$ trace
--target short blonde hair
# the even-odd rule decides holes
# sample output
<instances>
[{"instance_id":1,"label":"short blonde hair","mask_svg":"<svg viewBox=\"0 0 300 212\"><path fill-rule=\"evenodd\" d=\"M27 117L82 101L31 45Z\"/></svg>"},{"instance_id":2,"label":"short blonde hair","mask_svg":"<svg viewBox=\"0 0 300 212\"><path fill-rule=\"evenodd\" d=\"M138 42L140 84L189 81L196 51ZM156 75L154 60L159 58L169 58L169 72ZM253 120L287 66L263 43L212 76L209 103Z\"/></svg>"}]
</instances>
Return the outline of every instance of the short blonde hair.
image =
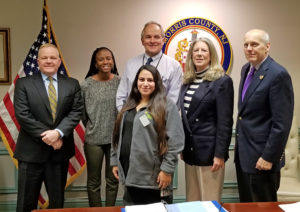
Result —
<instances>
[{"instance_id":1,"label":"short blonde hair","mask_svg":"<svg viewBox=\"0 0 300 212\"><path fill-rule=\"evenodd\" d=\"M59 52L57 46L53 45L55 44L48 43L44 43L46 44L42 44L39 48L38 55L39 58L40 50L44 48L51 47L56 49L59 57L60 57L59 54Z\"/></svg>"}]
</instances>

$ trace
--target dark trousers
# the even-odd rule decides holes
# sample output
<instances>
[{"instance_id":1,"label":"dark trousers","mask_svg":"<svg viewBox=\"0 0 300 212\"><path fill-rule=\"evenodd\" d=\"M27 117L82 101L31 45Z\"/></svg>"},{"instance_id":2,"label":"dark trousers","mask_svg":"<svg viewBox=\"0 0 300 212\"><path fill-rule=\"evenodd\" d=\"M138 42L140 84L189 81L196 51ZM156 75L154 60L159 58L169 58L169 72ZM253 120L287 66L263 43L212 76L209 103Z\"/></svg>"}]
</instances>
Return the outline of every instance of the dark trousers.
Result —
<instances>
[{"instance_id":1,"label":"dark trousers","mask_svg":"<svg viewBox=\"0 0 300 212\"><path fill-rule=\"evenodd\" d=\"M46 190L48 194L49 200L49 208L63 208L64 198L64 190L66 183L67 177L68 165L69 161L61 162L57 162L49 161L45 163L31 163L19 161L18 164L18 184L17 207L16 212L29 212L37 208L38 200L42 184L44 182Z\"/></svg>"},{"instance_id":2,"label":"dark trousers","mask_svg":"<svg viewBox=\"0 0 300 212\"><path fill-rule=\"evenodd\" d=\"M89 203L90 207L98 207L102 206L101 201L101 196L100 192L101 188L101 175L103 160L105 156L105 178L106 182L105 191L106 189L105 198L105 206L114 206L116 200L118 189L119 182L114 176L112 172L112 168L110 165L110 154L111 146L110 144L102 145L92 145L85 143L84 148L87 164L87 187Z\"/></svg>"},{"instance_id":3,"label":"dark trousers","mask_svg":"<svg viewBox=\"0 0 300 212\"><path fill-rule=\"evenodd\" d=\"M159 202L161 202L160 191L161 190L150 189L146 189L134 187L126 186L124 188L124 195L123 200L124 205L134 205L149 204Z\"/></svg>"},{"instance_id":4,"label":"dark trousers","mask_svg":"<svg viewBox=\"0 0 300 212\"><path fill-rule=\"evenodd\" d=\"M280 183L280 172L273 173L269 171L261 171L256 174L245 173L241 168L239 161L236 161L236 168L238 187L240 199L240 202L277 202L277 191L279 187Z\"/></svg>"}]
</instances>

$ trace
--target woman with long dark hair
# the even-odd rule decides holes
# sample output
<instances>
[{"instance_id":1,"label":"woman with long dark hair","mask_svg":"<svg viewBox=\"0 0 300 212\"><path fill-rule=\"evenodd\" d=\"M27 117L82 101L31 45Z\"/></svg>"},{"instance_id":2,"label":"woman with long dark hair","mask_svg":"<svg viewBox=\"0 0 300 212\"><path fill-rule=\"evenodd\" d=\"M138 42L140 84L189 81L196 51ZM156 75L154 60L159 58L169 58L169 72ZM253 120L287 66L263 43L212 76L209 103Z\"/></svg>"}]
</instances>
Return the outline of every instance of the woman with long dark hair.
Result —
<instances>
[{"instance_id":1,"label":"woman with long dark hair","mask_svg":"<svg viewBox=\"0 0 300 212\"><path fill-rule=\"evenodd\" d=\"M106 199L105 197L106 206L112 206L115 204L118 188L118 180L113 176L110 164L110 152L113 129L117 114L115 98L117 89L120 81L114 57L112 51L104 46L96 49L93 53L89 70L84 81L81 86L82 90L82 94L84 101L84 108L82 120L86 128L84 149L87 163L87 188L90 207L101 206L101 196L100 192L101 186L101 174L103 159L105 157Z\"/></svg>"},{"instance_id":2,"label":"woman with long dark hair","mask_svg":"<svg viewBox=\"0 0 300 212\"><path fill-rule=\"evenodd\" d=\"M153 203L161 201L160 190L171 186L171 179L177 163L177 155L183 150L184 135L181 120L176 105L171 101L166 99L165 93L161 78L157 69L150 65L144 65L138 71L132 86L131 92L126 102L118 115L114 130L111 163L115 177L119 179L121 183L125 185L124 201L124 205Z\"/></svg>"}]
</instances>

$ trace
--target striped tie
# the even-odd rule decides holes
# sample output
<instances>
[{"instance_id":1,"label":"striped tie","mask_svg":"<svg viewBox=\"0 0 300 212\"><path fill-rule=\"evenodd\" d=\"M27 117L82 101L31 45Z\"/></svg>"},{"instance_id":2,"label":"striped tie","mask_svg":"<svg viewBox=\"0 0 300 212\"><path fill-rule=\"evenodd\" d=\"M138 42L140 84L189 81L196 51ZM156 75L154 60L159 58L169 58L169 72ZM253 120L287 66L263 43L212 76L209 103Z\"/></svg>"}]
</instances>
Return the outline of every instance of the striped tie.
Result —
<instances>
[{"instance_id":1,"label":"striped tie","mask_svg":"<svg viewBox=\"0 0 300 212\"><path fill-rule=\"evenodd\" d=\"M50 75L48 78L48 79L50 82L48 86L48 90L50 106L52 113L53 121L55 120L57 104L56 91L56 90L53 84L53 79Z\"/></svg>"}]
</instances>

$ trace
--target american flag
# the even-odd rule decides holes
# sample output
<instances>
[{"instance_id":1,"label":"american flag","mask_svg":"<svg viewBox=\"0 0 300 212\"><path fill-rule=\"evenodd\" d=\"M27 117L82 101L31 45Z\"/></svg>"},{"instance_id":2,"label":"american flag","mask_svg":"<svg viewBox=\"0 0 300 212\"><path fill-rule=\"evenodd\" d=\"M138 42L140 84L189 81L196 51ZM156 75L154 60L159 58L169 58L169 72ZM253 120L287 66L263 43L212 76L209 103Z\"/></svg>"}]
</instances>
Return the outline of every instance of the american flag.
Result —
<instances>
[{"instance_id":1,"label":"american flag","mask_svg":"<svg viewBox=\"0 0 300 212\"><path fill-rule=\"evenodd\" d=\"M59 68L59 73L69 76L69 73L66 67L63 59L61 53L60 48L56 40L55 34L53 30L52 25L50 21L49 13L47 5L47 1L45 0L43 10L43 14L42 27L40 32L37 38L34 42L29 51L18 73L8 91L5 95L0 105L0 133L3 141L16 167L18 166L17 161L13 157L13 156L20 127L15 117L13 102L14 91L16 80L21 77L25 77L33 74L39 72L39 69L37 63L37 55L39 47L43 44L47 43L51 43L57 46L61 57L62 62ZM67 186L69 186L83 171L86 165L83 147L84 137L84 128L81 123L74 129L75 147L75 156L71 158L69 164ZM39 199L39 203L40 207L44 208L48 206L47 195L43 186Z\"/></svg>"}]
</instances>

